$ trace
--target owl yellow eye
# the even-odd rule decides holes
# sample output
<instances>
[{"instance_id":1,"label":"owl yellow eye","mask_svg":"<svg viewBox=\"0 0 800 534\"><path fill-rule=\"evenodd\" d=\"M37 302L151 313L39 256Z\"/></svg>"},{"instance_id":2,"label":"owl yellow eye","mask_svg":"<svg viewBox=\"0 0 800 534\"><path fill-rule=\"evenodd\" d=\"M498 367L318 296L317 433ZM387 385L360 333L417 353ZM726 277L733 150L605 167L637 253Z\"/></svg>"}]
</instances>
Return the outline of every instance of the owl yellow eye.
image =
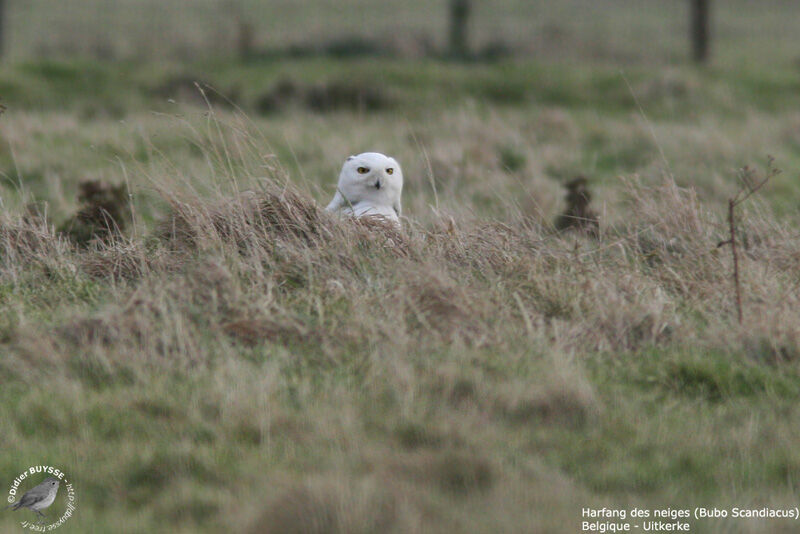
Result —
<instances>
[{"instance_id":1,"label":"owl yellow eye","mask_svg":"<svg viewBox=\"0 0 800 534\"><path fill-rule=\"evenodd\" d=\"M388 168L387 167L386 172L388 175L392 175L394 171L394 169L392 168Z\"/></svg>"},{"instance_id":2,"label":"owl yellow eye","mask_svg":"<svg viewBox=\"0 0 800 534\"><path fill-rule=\"evenodd\" d=\"M359 167L358 166L357 171L359 174L365 174L369 172L369 169L365 167Z\"/></svg>"}]
</instances>

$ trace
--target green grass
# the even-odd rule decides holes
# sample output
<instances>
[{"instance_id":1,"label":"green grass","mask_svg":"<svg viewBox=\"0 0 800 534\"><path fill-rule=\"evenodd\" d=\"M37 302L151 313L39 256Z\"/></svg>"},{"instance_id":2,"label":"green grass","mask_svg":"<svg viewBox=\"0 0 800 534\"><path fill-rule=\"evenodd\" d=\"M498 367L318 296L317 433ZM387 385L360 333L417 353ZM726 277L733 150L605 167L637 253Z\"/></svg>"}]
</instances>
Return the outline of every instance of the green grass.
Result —
<instances>
[{"instance_id":1,"label":"green grass","mask_svg":"<svg viewBox=\"0 0 800 534\"><path fill-rule=\"evenodd\" d=\"M28 465L50 464L64 469L74 482L79 503L63 532L412 532L562 532L578 524L581 507L794 506L800 466L797 450L800 385L797 285L797 177L800 97L796 72L767 65L747 68L630 65L624 72L601 62L559 66L548 61L510 60L495 64L363 59L350 61L312 58L232 64L212 60L182 66L181 73L236 96L241 113L217 103L211 112L192 90L169 92L173 66L27 60L0 71L0 95L8 109L0 118L0 378L0 481L9 481ZM330 219L314 211L329 200L342 159L366 149L391 153L403 166L405 227L399 236ZM57 227L76 212L79 183L88 178L129 184L134 223L115 244L82 249L20 217L34 201ZM736 325L728 250L714 248L725 236L725 201L737 190L736 169L747 164L763 170L769 153L784 171L742 210L739 226L751 241L742 257L746 324ZM316 114L300 98L270 113L258 114L258 99L284 79L300 86L373 83L389 96L390 106L368 112L350 107ZM599 240L554 232L550 221L562 210L563 183L578 174L587 175L603 225ZM268 199L285 185L300 195L274 220L225 203L240 190L253 189ZM788 523L691 520L695 532L789 532ZM195 241L174 243L156 230L173 206L185 217ZM31 513L5 511L0 526L9 531ZM66 506L61 492L51 515Z\"/></svg>"}]
</instances>

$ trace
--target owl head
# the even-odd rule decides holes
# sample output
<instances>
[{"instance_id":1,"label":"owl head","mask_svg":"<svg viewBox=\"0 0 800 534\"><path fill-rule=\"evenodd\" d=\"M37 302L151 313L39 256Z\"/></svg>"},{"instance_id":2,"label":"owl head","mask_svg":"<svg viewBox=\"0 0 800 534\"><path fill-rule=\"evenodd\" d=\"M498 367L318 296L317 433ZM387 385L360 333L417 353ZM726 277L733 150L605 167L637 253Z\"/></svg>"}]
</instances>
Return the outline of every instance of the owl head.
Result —
<instances>
[{"instance_id":1,"label":"owl head","mask_svg":"<svg viewBox=\"0 0 800 534\"><path fill-rule=\"evenodd\" d=\"M376 152L369 152L348 157L344 163L339 178L338 186L339 190L346 199L353 204L364 201L391 206L401 195L403 183L403 175L400 166L396 160Z\"/></svg>"}]
</instances>

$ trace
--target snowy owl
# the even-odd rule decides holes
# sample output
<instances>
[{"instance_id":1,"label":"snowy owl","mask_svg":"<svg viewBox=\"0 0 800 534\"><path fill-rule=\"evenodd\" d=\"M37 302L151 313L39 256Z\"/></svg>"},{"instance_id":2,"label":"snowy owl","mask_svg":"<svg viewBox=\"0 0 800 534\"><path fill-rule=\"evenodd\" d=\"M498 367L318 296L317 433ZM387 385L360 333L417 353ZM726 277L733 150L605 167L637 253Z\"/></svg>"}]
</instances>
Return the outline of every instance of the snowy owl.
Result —
<instances>
[{"instance_id":1,"label":"snowy owl","mask_svg":"<svg viewBox=\"0 0 800 534\"><path fill-rule=\"evenodd\" d=\"M369 152L347 157L340 174L336 194L326 209L330 211L337 211L357 217L370 216L382 217L398 225L401 212L401 194L403 183L402 171L396 160L379 153Z\"/></svg>"}]
</instances>

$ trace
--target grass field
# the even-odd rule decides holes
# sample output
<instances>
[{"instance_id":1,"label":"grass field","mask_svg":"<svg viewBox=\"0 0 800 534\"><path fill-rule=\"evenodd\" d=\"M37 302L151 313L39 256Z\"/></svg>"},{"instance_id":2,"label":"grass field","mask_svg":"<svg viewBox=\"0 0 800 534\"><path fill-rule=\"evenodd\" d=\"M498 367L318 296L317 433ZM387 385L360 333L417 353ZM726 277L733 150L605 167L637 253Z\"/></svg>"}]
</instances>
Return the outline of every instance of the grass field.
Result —
<instances>
[{"instance_id":1,"label":"grass field","mask_svg":"<svg viewBox=\"0 0 800 534\"><path fill-rule=\"evenodd\" d=\"M83 0L66 3L60 0L7 0L7 53L11 58L92 56L108 59L177 59L188 61L206 57L227 57L235 53L241 25L248 25L253 45L257 50L284 49L288 47L320 47L332 42L342 45L362 40L406 57L417 57L446 44L447 1L408 0L403 2L292 0ZM614 63L682 63L688 52L688 0L558 0L494 0L474 3L470 34L475 49L496 45L508 46L538 60L587 60ZM727 0L713 5L713 36L717 63L730 66L791 64L800 58L800 39L796 30L797 6L793 0Z\"/></svg>"},{"instance_id":2,"label":"grass field","mask_svg":"<svg viewBox=\"0 0 800 534\"><path fill-rule=\"evenodd\" d=\"M675 48L641 47L645 56L624 61L576 55L564 66L553 56L464 63L418 58L266 58L238 64L216 59L170 64L19 59L0 69L0 201L0 483L7 486L28 465L53 465L68 472L77 494L76 513L59 532L578 532L582 507L796 507L800 429L800 216L800 74L789 49L796 32L760 34L756 48L731 44L707 70L681 65ZM405 179L403 231L339 220L319 211L331 197L343 158L370 149L394 155L402 165ZM121 234L82 246L69 240L86 179L122 185ZM740 208L738 221L744 324L737 324L730 249L716 245L728 238L727 200L738 191L744 165L764 177L770 156L782 171ZM564 208L564 183L580 174L587 176L600 220L600 237L556 231L552 222ZM793 533L791 521L692 520L692 532ZM724 12L721 43L737 41L734 30L751 14L743 5ZM799 10L789 1L757 14L776 28ZM2 511L0 530L14 532L32 511ZM63 490L47 515L57 518L66 505ZM626 14L651 25L658 11Z\"/></svg>"}]
</instances>

